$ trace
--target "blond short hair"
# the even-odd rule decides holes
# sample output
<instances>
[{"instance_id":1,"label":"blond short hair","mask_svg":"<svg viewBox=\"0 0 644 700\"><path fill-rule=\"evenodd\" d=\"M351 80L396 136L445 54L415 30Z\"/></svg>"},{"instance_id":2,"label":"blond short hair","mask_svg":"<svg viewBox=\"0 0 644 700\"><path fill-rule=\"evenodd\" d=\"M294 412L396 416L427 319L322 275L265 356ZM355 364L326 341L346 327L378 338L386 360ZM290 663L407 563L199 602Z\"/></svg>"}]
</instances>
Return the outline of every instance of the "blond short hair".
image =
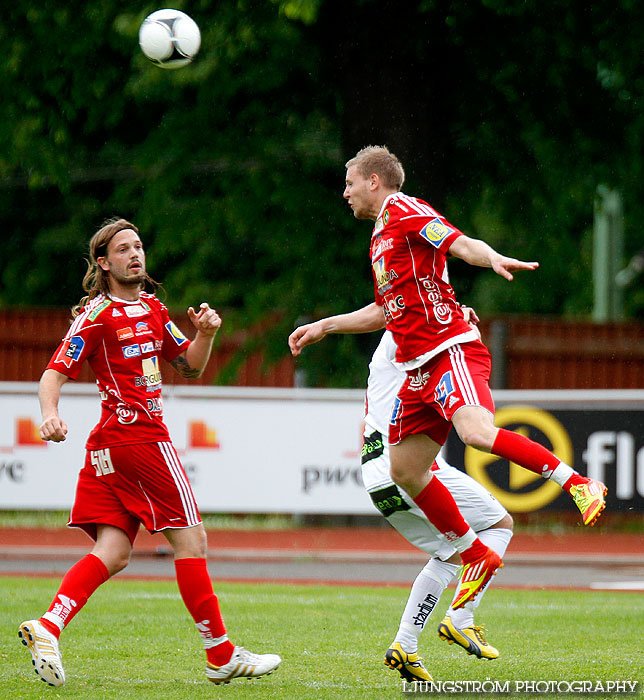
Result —
<instances>
[{"instance_id":1,"label":"blond short hair","mask_svg":"<svg viewBox=\"0 0 644 700\"><path fill-rule=\"evenodd\" d=\"M354 157L347 162L345 166L347 169L356 165L359 173L367 179L371 174L377 174L385 186L398 191L402 188L405 178L404 170L400 161L386 146L367 146L359 151Z\"/></svg>"}]
</instances>

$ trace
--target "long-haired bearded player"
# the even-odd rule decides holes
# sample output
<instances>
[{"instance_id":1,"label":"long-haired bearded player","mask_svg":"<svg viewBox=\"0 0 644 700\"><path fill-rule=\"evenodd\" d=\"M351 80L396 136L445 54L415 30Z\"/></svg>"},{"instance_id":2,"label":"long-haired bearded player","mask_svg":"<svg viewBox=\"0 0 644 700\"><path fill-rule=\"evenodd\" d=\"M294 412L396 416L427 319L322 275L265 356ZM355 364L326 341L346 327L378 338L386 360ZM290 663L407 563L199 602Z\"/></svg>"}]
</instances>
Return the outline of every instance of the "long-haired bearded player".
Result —
<instances>
[{"instance_id":1,"label":"long-haired bearded player","mask_svg":"<svg viewBox=\"0 0 644 700\"><path fill-rule=\"evenodd\" d=\"M136 227L122 218L108 221L91 239L89 267L82 285L87 294L74 309L71 327L43 373L39 389L42 418L39 434L44 441L64 442L68 427L57 411L62 384L77 377L86 360L95 374L101 401L101 418L87 439L85 463L79 474L75 498L68 525L83 529L95 542L93 549L66 573L50 606L40 618L21 623L18 636L29 649L36 672L48 684L60 687L66 680L57 641L61 633L100 585L127 565L140 524L152 533L162 531L173 549L178 589L203 641L207 657L206 676L213 683L226 683L234 677L258 677L275 670L282 660L274 654L257 655L229 642L206 564L207 537L190 484L163 421L159 358L166 359L181 376L192 378L200 376L209 360L213 339L221 325L220 316L204 302L196 312L191 306L187 313L196 331L192 342L170 320L167 309L154 294L143 291L146 283L153 282L146 273L144 249Z\"/></svg>"}]
</instances>

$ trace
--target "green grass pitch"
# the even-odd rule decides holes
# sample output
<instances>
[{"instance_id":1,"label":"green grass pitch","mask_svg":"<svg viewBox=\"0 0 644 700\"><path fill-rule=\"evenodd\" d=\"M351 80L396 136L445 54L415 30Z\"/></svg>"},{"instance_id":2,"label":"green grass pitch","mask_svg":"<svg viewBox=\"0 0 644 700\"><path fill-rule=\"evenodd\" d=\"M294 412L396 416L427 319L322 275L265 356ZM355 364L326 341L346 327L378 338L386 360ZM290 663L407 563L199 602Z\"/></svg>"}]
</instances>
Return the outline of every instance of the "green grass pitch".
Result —
<instances>
[{"instance_id":1,"label":"green grass pitch","mask_svg":"<svg viewBox=\"0 0 644 700\"><path fill-rule=\"evenodd\" d=\"M384 700L406 698L399 676L383 666L383 654L394 636L407 593L407 588L315 586L215 583L232 641L259 653L272 651L283 656L283 664L273 675L256 680L238 679L225 686L214 686L204 678L204 654L196 631L173 582L114 580L102 586L65 632L60 643L68 681L62 688L47 687L33 672L28 651L19 642L16 631L21 620L39 616L55 592L58 579L0 577L0 696L1 700L55 698L73 700L199 700L206 698L281 700ZM438 639L436 628L452 596L444 595L421 638L420 652L434 680L638 681L641 697L644 659L641 630L644 613L642 594L633 593L491 590L481 605L478 622L488 626L488 638L500 651L502 657L494 661L479 660ZM615 695L594 694L594 700ZM463 694L451 697L475 697Z\"/></svg>"}]
</instances>

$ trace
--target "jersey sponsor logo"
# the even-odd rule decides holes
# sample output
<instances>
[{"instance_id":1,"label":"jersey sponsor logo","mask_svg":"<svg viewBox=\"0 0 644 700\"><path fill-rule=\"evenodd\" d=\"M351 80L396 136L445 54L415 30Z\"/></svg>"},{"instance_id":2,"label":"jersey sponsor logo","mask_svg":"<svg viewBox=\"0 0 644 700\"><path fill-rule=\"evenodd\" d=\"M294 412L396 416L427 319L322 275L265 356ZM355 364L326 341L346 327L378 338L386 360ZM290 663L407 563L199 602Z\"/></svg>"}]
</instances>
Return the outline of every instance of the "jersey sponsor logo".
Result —
<instances>
[{"instance_id":1,"label":"jersey sponsor logo","mask_svg":"<svg viewBox=\"0 0 644 700\"><path fill-rule=\"evenodd\" d=\"M125 314L129 317L137 317L145 315L149 312L149 307L145 308L148 305L140 304L130 305L124 307Z\"/></svg>"},{"instance_id":2,"label":"jersey sponsor logo","mask_svg":"<svg viewBox=\"0 0 644 700\"><path fill-rule=\"evenodd\" d=\"M137 343L132 345L126 346L122 348L123 354L125 358L132 358L141 355L141 348Z\"/></svg>"},{"instance_id":3,"label":"jersey sponsor logo","mask_svg":"<svg viewBox=\"0 0 644 700\"><path fill-rule=\"evenodd\" d=\"M136 324L135 328L137 337L139 335L141 335L148 334L152 332L149 328L148 324L145 322L141 321Z\"/></svg>"},{"instance_id":4,"label":"jersey sponsor logo","mask_svg":"<svg viewBox=\"0 0 644 700\"><path fill-rule=\"evenodd\" d=\"M373 271L376 281L379 293L383 294L392 287L392 282L394 279L398 279L398 275L393 268L389 270L385 269L385 263L384 258L380 257L373 265Z\"/></svg>"},{"instance_id":5,"label":"jersey sponsor logo","mask_svg":"<svg viewBox=\"0 0 644 700\"><path fill-rule=\"evenodd\" d=\"M409 380L408 388L412 391L418 391L422 390L429 380L430 376L430 372L422 372L422 368L418 368L416 375L410 375Z\"/></svg>"},{"instance_id":6,"label":"jersey sponsor logo","mask_svg":"<svg viewBox=\"0 0 644 700\"><path fill-rule=\"evenodd\" d=\"M171 320L164 326L168 331L178 346L180 346L187 342L187 339L176 326Z\"/></svg>"},{"instance_id":7,"label":"jersey sponsor logo","mask_svg":"<svg viewBox=\"0 0 644 700\"><path fill-rule=\"evenodd\" d=\"M384 451L384 446L382 436L379 431L375 431L369 435L364 437L364 440L361 455L361 463L363 464L382 455Z\"/></svg>"},{"instance_id":8,"label":"jersey sponsor logo","mask_svg":"<svg viewBox=\"0 0 644 700\"><path fill-rule=\"evenodd\" d=\"M141 352L145 354L146 353L154 352L154 342L150 341L141 344Z\"/></svg>"},{"instance_id":9,"label":"jersey sponsor logo","mask_svg":"<svg viewBox=\"0 0 644 700\"><path fill-rule=\"evenodd\" d=\"M127 425L133 423L137 420L138 416L137 411L130 406L126 404L119 404L115 410L119 423Z\"/></svg>"},{"instance_id":10,"label":"jersey sponsor logo","mask_svg":"<svg viewBox=\"0 0 644 700\"><path fill-rule=\"evenodd\" d=\"M441 303L433 306L434 314L436 319L439 323L443 325L447 325L450 321L452 317L452 311L450 306L446 303Z\"/></svg>"},{"instance_id":11,"label":"jersey sponsor logo","mask_svg":"<svg viewBox=\"0 0 644 700\"><path fill-rule=\"evenodd\" d=\"M454 232L454 230L442 222L438 217L428 222L419 232L422 237L435 247L440 247L441 242L449 235Z\"/></svg>"},{"instance_id":12,"label":"jersey sponsor logo","mask_svg":"<svg viewBox=\"0 0 644 700\"><path fill-rule=\"evenodd\" d=\"M372 260L373 260L382 255L384 252L393 248L394 242L393 238L386 238L378 241L376 246L373 251Z\"/></svg>"},{"instance_id":13,"label":"jersey sponsor logo","mask_svg":"<svg viewBox=\"0 0 644 700\"><path fill-rule=\"evenodd\" d=\"M134 337L134 333L131 327L122 328L117 330L117 337L119 341L122 341Z\"/></svg>"},{"instance_id":14,"label":"jersey sponsor logo","mask_svg":"<svg viewBox=\"0 0 644 700\"><path fill-rule=\"evenodd\" d=\"M455 390L453 376L451 370L445 373L440 379L435 390L435 401L441 405L444 410L448 398L453 394ZM453 405L451 402L449 406Z\"/></svg>"},{"instance_id":15,"label":"jersey sponsor logo","mask_svg":"<svg viewBox=\"0 0 644 700\"><path fill-rule=\"evenodd\" d=\"M440 324L445 325L451 321L452 317L452 310L448 303L445 302L439 286L428 277L426 277L419 280L427 293L427 297L433 308L433 312L436 319Z\"/></svg>"},{"instance_id":16,"label":"jersey sponsor logo","mask_svg":"<svg viewBox=\"0 0 644 700\"><path fill-rule=\"evenodd\" d=\"M88 316L88 319L93 322L98 316L101 312L111 305L112 301L110 299L106 299L98 305Z\"/></svg>"},{"instance_id":17,"label":"jersey sponsor logo","mask_svg":"<svg viewBox=\"0 0 644 700\"><path fill-rule=\"evenodd\" d=\"M439 303L443 300L439 286L428 277L424 277L419 280L427 293L427 297L429 301L433 304Z\"/></svg>"},{"instance_id":18,"label":"jersey sponsor logo","mask_svg":"<svg viewBox=\"0 0 644 700\"><path fill-rule=\"evenodd\" d=\"M161 350L163 345L163 341L158 339L155 339L154 344L156 352Z\"/></svg>"},{"instance_id":19,"label":"jersey sponsor logo","mask_svg":"<svg viewBox=\"0 0 644 700\"><path fill-rule=\"evenodd\" d=\"M158 356L152 356L154 357L142 358L142 375L135 377L135 386L140 387L144 386L147 387L147 391L155 391L160 387L162 380L162 376L159 367Z\"/></svg>"},{"instance_id":20,"label":"jersey sponsor logo","mask_svg":"<svg viewBox=\"0 0 644 700\"><path fill-rule=\"evenodd\" d=\"M376 221L374 227L374 233L379 233L384 228L384 224L381 216Z\"/></svg>"},{"instance_id":21,"label":"jersey sponsor logo","mask_svg":"<svg viewBox=\"0 0 644 700\"><path fill-rule=\"evenodd\" d=\"M147 399L147 408L149 412L161 414L162 412L162 400L160 396L156 398L151 398Z\"/></svg>"},{"instance_id":22,"label":"jersey sponsor logo","mask_svg":"<svg viewBox=\"0 0 644 700\"><path fill-rule=\"evenodd\" d=\"M122 313L116 308L114 308L112 314L113 317L118 317L122 316Z\"/></svg>"},{"instance_id":23,"label":"jersey sponsor logo","mask_svg":"<svg viewBox=\"0 0 644 700\"><path fill-rule=\"evenodd\" d=\"M112 461L109 448L99 450L91 451L90 456L91 462L96 471L96 476L99 477L114 473L115 471Z\"/></svg>"},{"instance_id":24,"label":"jersey sponsor logo","mask_svg":"<svg viewBox=\"0 0 644 700\"><path fill-rule=\"evenodd\" d=\"M405 305L403 295L397 295L389 294L384 297L384 302L383 306L387 323L388 322L401 316Z\"/></svg>"},{"instance_id":25,"label":"jersey sponsor logo","mask_svg":"<svg viewBox=\"0 0 644 700\"><path fill-rule=\"evenodd\" d=\"M396 485L391 485L371 492L369 494L375 506L381 513L385 517L390 517L394 512L408 511L412 507L405 501Z\"/></svg>"},{"instance_id":26,"label":"jersey sponsor logo","mask_svg":"<svg viewBox=\"0 0 644 700\"><path fill-rule=\"evenodd\" d=\"M64 340L59 351L55 361L63 364L68 368L70 368L73 362L78 361L84 347L85 342L81 336L74 336Z\"/></svg>"},{"instance_id":27,"label":"jersey sponsor logo","mask_svg":"<svg viewBox=\"0 0 644 700\"><path fill-rule=\"evenodd\" d=\"M386 208L383 214L383 222L385 226L388 224L390 216L389 210L387 209Z\"/></svg>"}]
</instances>

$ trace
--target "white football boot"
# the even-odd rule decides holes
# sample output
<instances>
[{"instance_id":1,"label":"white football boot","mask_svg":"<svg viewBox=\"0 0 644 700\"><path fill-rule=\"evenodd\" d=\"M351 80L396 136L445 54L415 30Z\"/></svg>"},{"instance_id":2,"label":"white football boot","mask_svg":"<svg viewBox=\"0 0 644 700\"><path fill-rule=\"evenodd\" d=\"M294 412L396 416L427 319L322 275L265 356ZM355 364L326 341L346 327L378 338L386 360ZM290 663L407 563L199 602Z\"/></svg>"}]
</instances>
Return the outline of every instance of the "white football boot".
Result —
<instances>
[{"instance_id":1,"label":"white football boot","mask_svg":"<svg viewBox=\"0 0 644 700\"><path fill-rule=\"evenodd\" d=\"M22 623L19 628L18 635L24 645L27 646L32 656L32 661L35 671L42 680L52 686L58 687L63 685L65 681L65 675L57 639L37 620L29 620Z\"/></svg>"},{"instance_id":2,"label":"white football boot","mask_svg":"<svg viewBox=\"0 0 644 700\"><path fill-rule=\"evenodd\" d=\"M233 679L238 677L255 678L270 674L281 664L281 657L274 654L254 654L242 647L236 646L229 662L220 667L208 663L206 669L207 678L215 684L228 683Z\"/></svg>"}]
</instances>

